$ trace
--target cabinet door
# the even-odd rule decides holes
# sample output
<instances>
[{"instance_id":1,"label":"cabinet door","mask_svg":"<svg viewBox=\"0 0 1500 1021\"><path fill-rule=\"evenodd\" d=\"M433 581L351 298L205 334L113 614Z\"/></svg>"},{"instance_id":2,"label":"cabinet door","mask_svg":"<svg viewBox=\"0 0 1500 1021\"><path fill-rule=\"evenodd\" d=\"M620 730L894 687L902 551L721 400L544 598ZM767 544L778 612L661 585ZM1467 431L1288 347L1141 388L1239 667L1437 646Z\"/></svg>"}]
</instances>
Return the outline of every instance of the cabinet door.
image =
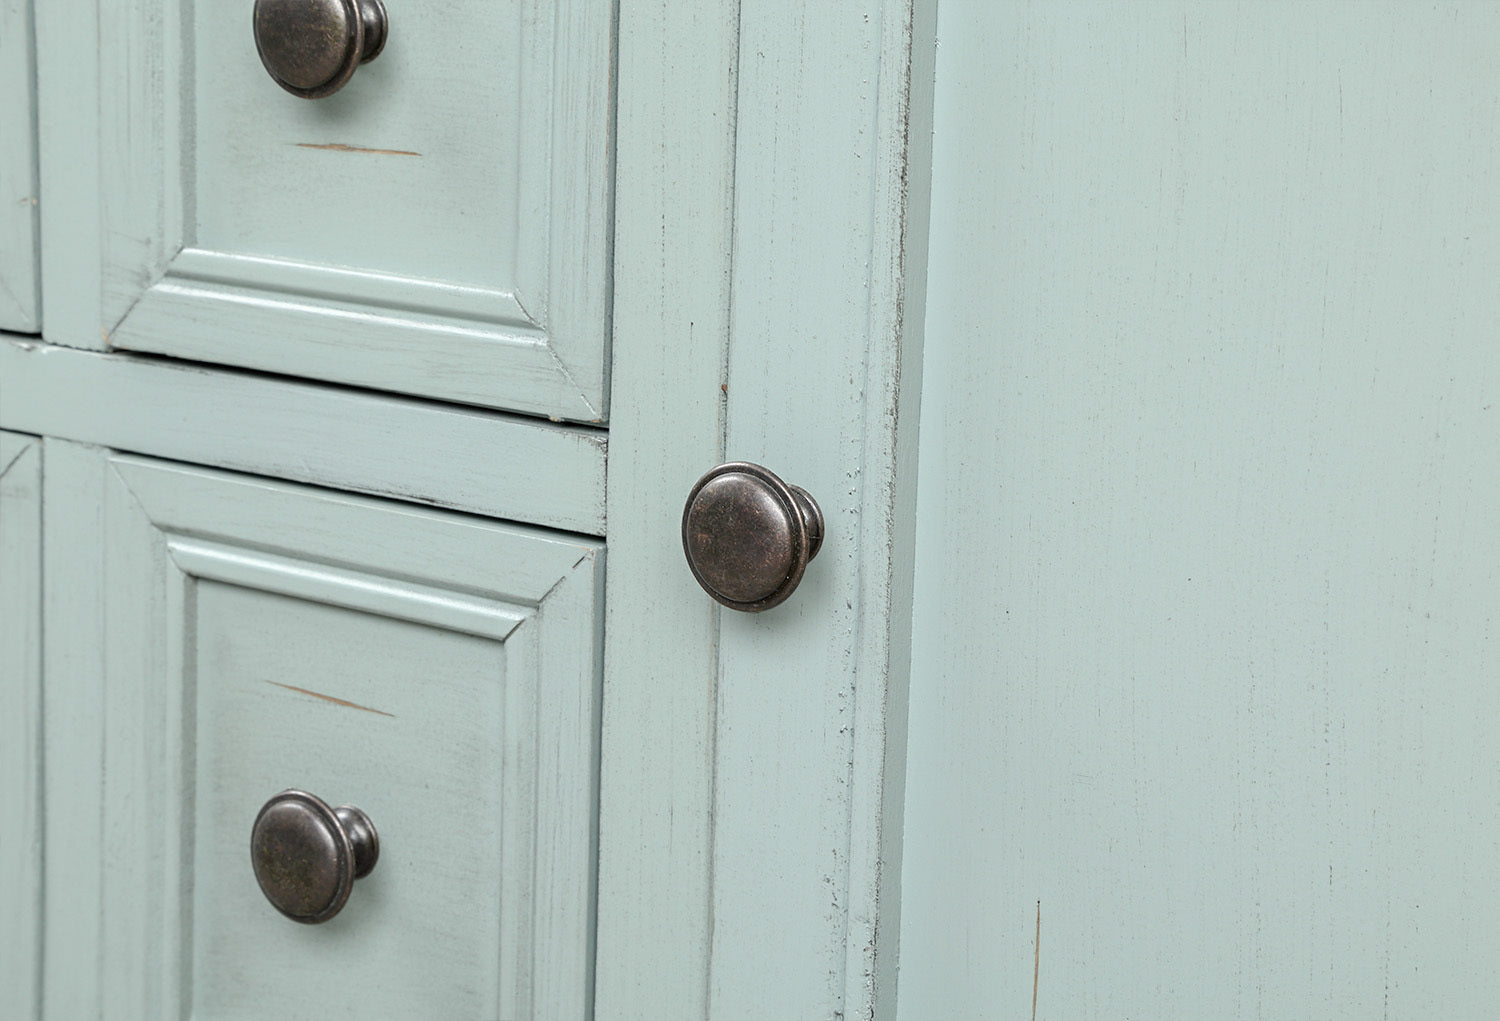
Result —
<instances>
[{"instance_id":1,"label":"cabinet door","mask_svg":"<svg viewBox=\"0 0 1500 1021\"><path fill-rule=\"evenodd\" d=\"M48 890L97 886L98 918L49 918L48 1007L58 1017L87 1015L101 996L129 1017L292 1017L332 1008L367 1017L581 1018L589 1011L592 950L601 547L595 542L305 488L59 445L48 493L50 577L80 577L89 566L103 573L99 600L54 599L48 640L98 650L94 657L49 659L49 698L99 702L99 729L48 727L50 796L73 813L93 803L102 832L49 857ZM274 911L256 884L249 851L250 829L263 802L289 787L367 812L380 836L380 859L336 918L301 926Z\"/></svg>"},{"instance_id":2,"label":"cabinet door","mask_svg":"<svg viewBox=\"0 0 1500 1021\"><path fill-rule=\"evenodd\" d=\"M0 0L0 329L34 333L39 327L38 277L36 272L38 191L36 179L34 67L31 0Z\"/></svg>"},{"instance_id":3,"label":"cabinet door","mask_svg":"<svg viewBox=\"0 0 1500 1021\"><path fill-rule=\"evenodd\" d=\"M40 658L39 609L41 448L33 438L0 432L0 920L0 1016L17 1019L34 1017L38 1008L39 908L41 871L40 788Z\"/></svg>"},{"instance_id":4,"label":"cabinet door","mask_svg":"<svg viewBox=\"0 0 1500 1021\"><path fill-rule=\"evenodd\" d=\"M612 6L592 0L526 0L522 2L387 0L388 32L383 50L334 95L309 100L284 91L261 66L249 3L106 3L58 0L43 10L38 32L46 114L43 145L63 207L48 212L48 270L96 293L60 295L48 339L73 346L132 349L581 421L605 417ZM89 41L94 18L104 45L94 58Z\"/></svg>"}]
</instances>

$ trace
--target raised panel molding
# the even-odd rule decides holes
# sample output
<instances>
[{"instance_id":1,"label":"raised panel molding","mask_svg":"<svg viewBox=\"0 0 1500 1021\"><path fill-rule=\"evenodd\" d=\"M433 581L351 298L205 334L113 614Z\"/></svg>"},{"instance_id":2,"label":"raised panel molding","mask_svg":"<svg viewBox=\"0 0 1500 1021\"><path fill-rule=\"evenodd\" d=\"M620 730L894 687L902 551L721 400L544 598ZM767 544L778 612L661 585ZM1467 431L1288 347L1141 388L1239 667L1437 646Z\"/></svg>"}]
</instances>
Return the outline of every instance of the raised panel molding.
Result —
<instances>
[{"instance_id":1,"label":"raised panel molding","mask_svg":"<svg viewBox=\"0 0 1500 1021\"><path fill-rule=\"evenodd\" d=\"M310 962L289 984L388 960L406 932L445 927L462 945L424 937L415 956L351 986L346 1003L383 994L382 1009L409 1011L413 995L440 1012L514 1018L583 1017L591 1002L600 640L595 609L602 588L602 544L466 517L72 447L53 499L94 488L103 519L54 508L76 568L102 565L102 599L91 608L77 600L49 626L84 644L99 630L103 679L61 668L50 681L54 698L103 699L97 733L54 735L83 760L103 761L90 801L100 806L102 857L74 851L48 886L91 872L103 909L89 928L99 945L50 946L49 983L101 961L96 985L134 1017L250 1016L269 1005L253 963ZM382 833L382 867L356 887L344 920L302 928L274 914L249 878L248 828L258 802L282 787L303 786L368 809ZM321 657L334 667L314 682L298 675ZM451 661L491 664L480 673L441 671ZM426 898L459 906L441 922ZM444 883L427 878L448 868L463 879ZM430 662L435 673L426 680L410 671Z\"/></svg>"},{"instance_id":2,"label":"raised panel molding","mask_svg":"<svg viewBox=\"0 0 1500 1021\"><path fill-rule=\"evenodd\" d=\"M62 220L45 244L83 248L54 258L81 263L96 246L102 275L97 327L49 334L54 343L152 352L583 422L604 422L607 398L613 8L590 0L530 0L514 5L429 9L391 1L391 39L382 55L337 96L311 102L283 94L258 65L248 15L172 0L161 4L98 4L101 83L98 136L102 237L87 223ZM75 59L76 21L43 24L43 70ZM90 0L66 0L79 14L94 13ZM467 38L456 38L465 18L475 23Z\"/></svg>"},{"instance_id":3,"label":"raised panel molding","mask_svg":"<svg viewBox=\"0 0 1500 1021\"><path fill-rule=\"evenodd\" d=\"M33 438L0 432L0 920L0 1017L24 1019L36 1018L39 1009L40 917L42 865L40 686L40 549L41 447Z\"/></svg>"}]
</instances>

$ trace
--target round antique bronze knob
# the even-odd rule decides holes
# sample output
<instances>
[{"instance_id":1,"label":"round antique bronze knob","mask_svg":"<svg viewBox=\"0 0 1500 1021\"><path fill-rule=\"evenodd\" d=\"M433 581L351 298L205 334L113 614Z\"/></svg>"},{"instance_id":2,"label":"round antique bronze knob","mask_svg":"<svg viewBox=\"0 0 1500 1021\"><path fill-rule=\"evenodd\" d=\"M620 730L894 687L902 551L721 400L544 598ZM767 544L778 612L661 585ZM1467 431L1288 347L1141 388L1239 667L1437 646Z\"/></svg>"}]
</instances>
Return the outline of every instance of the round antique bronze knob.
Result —
<instances>
[{"instance_id":1,"label":"round antique bronze knob","mask_svg":"<svg viewBox=\"0 0 1500 1021\"><path fill-rule=\"evenodd\" d=\"M290 93L307 99L325 97L339 90L349 81L358 65L374 59L384 46L387 33L387 16L382 0L256 0L253 15L255 41L261 60L273 79Z\"/></svg>"},{"instance_id":2,"label":"round antique bronze knob","mask_svg":"<svg viewBox=\"0 0 1500 1021\"><path fill-rule=\"evenodd\" d=\"M369 817L356 807L346 805L333 808L314 795L290 788L272 797L257 814L251 837L252 864L260 887L273 906L294 921L312 924L328 921L343 908L355 880L369 874L379 858L379 838Z\"/></svg>"},{"instance_id":3,"label":"round antique bronze knob","mask_svg":"<svg viewBox=\"0 0 1500 1021\"><path fill-rule=\"evenodd\" d=\"M768 469L751 463L733 462L712 469L697 482L687 498L682 523L683 546L689 566L701 586L722 605L741 611L758 612L778 605L792 594L823 541L824 520L816 501L802 488L786 484Z\"/></svg>"}]
</instances>

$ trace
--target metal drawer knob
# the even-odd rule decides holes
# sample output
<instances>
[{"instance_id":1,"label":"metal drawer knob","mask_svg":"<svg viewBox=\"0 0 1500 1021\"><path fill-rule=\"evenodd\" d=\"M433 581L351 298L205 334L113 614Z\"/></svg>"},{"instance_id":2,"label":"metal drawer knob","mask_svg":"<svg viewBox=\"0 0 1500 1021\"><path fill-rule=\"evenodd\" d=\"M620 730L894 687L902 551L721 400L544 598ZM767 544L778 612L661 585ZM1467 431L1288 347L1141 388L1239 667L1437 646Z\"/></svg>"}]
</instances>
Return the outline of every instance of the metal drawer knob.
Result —
<instances>
[{"instance_id":1,"label":"metal drawer knob","mask_svg":"<svg viewBox=\"0 0 1500 1021\"><path fill-rule=\"evenodd\" d=\"M818 552L824 536L824 519L816 501L802 488L786 484L770 470L753 463L733 462L712 469L697 482L687 498L682 523L682 538L687 561L697 581L712 597L725 606L747 612L758 612L778 605L796 589L808 564Z\"/></svg>"},{"instance_id":2,"label":"metal drawer knob","mask_svg":"<svg viewBox=\"0 0 1500 1021\"><path fill-rule=\"evenodd\" d=\"M332 95L349 81L358 65L374 59L384 46L387 34L387 16L382 0L256 0L253 15L255 41L261 60L273 79L291 94L310 99Z\"/></svg>"},{"instance_id":3,"label":"metal drawer knob","mask_svg":"<svg viewBox=\"0 0 1500 1021\"><path fill-rule=\"evenodd\" d=\"M274 796L262 807L255 820L251 840L252 865L263 894L282 913L295 921L312 924L328 921L343 908L355 880L369 874L379 858L379 839L370 818L358 808L346 805L333 808L314 795L290 788Z\"/></svg>"}]
</instances>

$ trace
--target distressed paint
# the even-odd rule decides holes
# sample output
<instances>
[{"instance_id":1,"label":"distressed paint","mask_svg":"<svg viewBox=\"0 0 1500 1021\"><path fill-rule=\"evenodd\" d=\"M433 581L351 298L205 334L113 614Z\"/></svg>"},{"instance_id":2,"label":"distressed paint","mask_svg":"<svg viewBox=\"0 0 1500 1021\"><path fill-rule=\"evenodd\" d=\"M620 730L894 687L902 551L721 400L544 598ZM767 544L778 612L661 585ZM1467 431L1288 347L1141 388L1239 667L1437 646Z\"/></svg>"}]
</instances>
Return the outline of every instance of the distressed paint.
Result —
<instances>
[{"instance_id":1,"label":"distressed paint","mask_svg":"<svg viewBox=\"0 0 1500 1021\"><path fill-rule=\"evenodd\" d=\"M600 1017L892 1016L899 911L900 803L925 210L930 1L888 0L872 11L805 11L792 2L687 12L668 2L620 4L615 293L608 493L611 559L600 773L597 1010ZM50 296L47 343L0 344L0 424L48 434L47 661L58 681L47 693L49 926L43 979L51 1017L92 1016L101 1005L150 1017L190 1010L202 989L171 938L198 909L163 871L187 841L169 766L190 738L152 724L172 714L172 678L186 677L186 574L214 556L184 541L162 550L172 529L195 531L189 498L141 509L103 468L129 464L88 443L602 535L604 432L173 361L75 351L128 341L197 358L214 329L245 343L288 344L282 322L248 299L231 326L186 307L231 277L262 293L279 287L272 259L226 251L175 251L188 214L173 167L184 91L177 10L70 0L41 13L44 173L58 201L47 216L45 271L67 288ZM701 472L729 456L755 457L805 484L839 515L829 544L794 602L761 619L725 617L692 583L677 540L682 498ZM378 168L432 160L428 145L302 131L277 147L323 166ZM270 368L394 389L405 387L383 334ZM407 717L390 701L311 681L251 686L259 696L369 727ZM367 294L390 283L325 267L287 287L303 295L336 285ZM499 401L512 411L566 415L521 371ZM137 300L170 261L187 270L170 307ZM323 564L343 540L381 546L358 529L327 528L305 554ZM557 103L610 103L612 94L566 82ZM215 633L232 640L230 596L217 590ZM472 362L446 366L455 388L473 382ZM103 93L112 111L74 103L64 97ZM398 307L437 293L421 288L385 298ZM406 520L445 516L406 505L391 511ZM607 133L587 138L590 160L610 149ZM207 787L234 781L228 766L199 779ZM458 400L481 400L467 389L427 391ZM102 847L125 864L101 873ZM296 625L298 641L311 645L316 626ZM570 1002L542 1016L579 1016ZM387 55L366 85L396 66ZM443 300L478 301L449 287Z\"/></svg>"},{"instance_id":2,"label":"distressed paint","mask_svg":"<svg viewBox=\"0 0 1500 1021\"><path fill-rule=\"evenodd\" d=\"M609 487L611 559L605 713L598 1007L599 1017L892 1017L899 868L899 783L889 785L888 758L900 761L905 629L884 623L907 618L917 367L919 280L924 259L927 107L911 70L930 60L932 5L896 0L868 13L760 3L685 15L675 4L622 5L614 382ZM731 457L756 460L809 488L830 515L829 539L792 600L759 617L719 610L692 582L679 543L682 502L701 473Z\"/></svg>"},{"instance_id":3,"label":"distressed paint","mask_svg":"<svg viewBox=\"0 0 1500 1021\"><path fill-rule=\"evenodd\" d=\"M1038 1018L1207 1017L1487 1017L1500 999L1493 954L1500 943L1500 757L1494 623L1500 612L1500 348L1500 10L1489 4L945 3L941 5L905 854L900 1015L911 1019L1027 1016L1035 994Z\"/></svg>"},{"instance_id":4,"label":"distressed paint","mask_svg":"<svg viewBox=\"0 0 1500 1021\"><path fill-rule=\"evenodd\" d=\"M828 528L822 549L791 600L762 615L721 613L714 817L714 941L710 1017L891 1017L899 914L900 782L889 783L889 763L902 763L917 415L929 109L910 79L930 62L932 4L891 0L869 9L789 3L748 3L741 11L733 282L726 429L726 456L762 463L809 490L821 504Z\"/></svg>"},{"instance_id":5,"label":"distressed paint","mask_svg":"<svg viewBox=\"0 0 1500 1021\"><path fill-rule=\"evenodd\" d=\"M596 969L596 1016L603 1019L703 1018L707 1011L707 981L712 925L712 776L717 625L712 603L698 590L681 555L681 505L697 476L723 458L721 422L728 324L738 4L683 5L661 0L623 3L620 13L613 354L608 500L611 568L606 581L606 649L600 817L599 941Z\"/></svg>"}]
</instances>

